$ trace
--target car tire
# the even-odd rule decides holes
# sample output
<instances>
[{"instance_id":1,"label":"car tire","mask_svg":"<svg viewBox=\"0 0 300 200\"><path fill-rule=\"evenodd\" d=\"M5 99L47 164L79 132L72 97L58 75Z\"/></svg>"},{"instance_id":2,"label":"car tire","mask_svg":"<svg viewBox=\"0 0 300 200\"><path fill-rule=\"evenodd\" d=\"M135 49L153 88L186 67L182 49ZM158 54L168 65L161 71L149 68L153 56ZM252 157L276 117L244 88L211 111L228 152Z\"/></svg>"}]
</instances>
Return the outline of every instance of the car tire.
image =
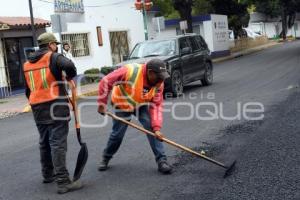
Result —
<instances>
[{"instance_id":1,"label":"car tire","mask_svg":"<svg viewBox=\"0 0 300 200\"><path fill-rule=\"evenodd\" d=\"M171 86L172 92L174 96L179 96L183 94L183 83L182 74L179 70L175 70L172 72L171 79Z\"/></svg>"},{"instance_id":2,"label":"car tire","mask_svg":"<svg viewBox=\"0 0 300 200\"><path fill-rule=\"evenodd\" d=\"M204 76L201 80L202 84L205 86L211 85L213 82L213 68L212 64L207 62L205 67L205 71Z\"/></svg>"}]
</instances>

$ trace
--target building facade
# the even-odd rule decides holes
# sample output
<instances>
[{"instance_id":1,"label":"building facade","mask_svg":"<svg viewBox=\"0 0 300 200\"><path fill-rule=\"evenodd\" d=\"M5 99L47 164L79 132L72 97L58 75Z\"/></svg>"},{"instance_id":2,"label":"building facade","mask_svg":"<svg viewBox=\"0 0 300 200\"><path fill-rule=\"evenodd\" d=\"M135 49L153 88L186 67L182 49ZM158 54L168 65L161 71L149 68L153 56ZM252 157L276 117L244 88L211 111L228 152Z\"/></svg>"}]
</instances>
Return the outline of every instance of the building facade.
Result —
<instances>
[{"instance_id":1,"label":"building facade","mask_svg":"<svg viewBox=\"0 0 300 200\"><path fill-rule=\"evenodd\" d=\"M23 65L26 60L25 51L28 48L33 48L33 35L32 37L30 18L28 17L0 17L0 98L6 97L15 94L19 93L24 91L24 82ZM38 35L46 31L45 28L50 25L50 21L35 18L35 27Z\"/></svg>"},{"instance_id":2,"label":"building facade","mask_svg":"<svg viewBox=\"0 0 300 200\"><path fill-rule=\"evenodd\" d=\"M250 15L249 27L248 28L263 35L265 35L269 38L274 38L279 37L280 34L282 30L282 24L281 17L273 18L271 18L261 13L260 13L255 12ZM287 31L287 36L291 36L296 38L300 38L300 13L297 13L294 25Z\"/></svg>"},{"instance_id":3,"label":"building facade","mask_svg":"<svg viewBox=\"0 0 300 200\"><path fill-rule=\"evenodd\" d=\"M111 0L104 4L104 3L97 7L86 6L83 13L56 13L59 15L62 22L62 27L61 38L62 42L67 42L71 44L71 49L77 69L78 74L83 74L85 70L92 68L100 68L104 66L112 66L115 64L123 61L123 55L128 55L130 51L134 46L137 43L145 40L144 34L144 30L142 13L134 9L134 1L121 1ZM49 16L55 13L53 9L49 11ZM92 1L84 1L85 5ZM52 28L47 31L52 31ZM58 33L55 34L59 37Z\"/></svg>"},{"instance_id":4,"label":"building facade","mask_svg":"<svg viewBox=\"0 0 300 200\"><path fill-rule=\"evenodd\" d=\"M85 70L92 68L100 68L104 66L112 66L117 63L123 61L123 55L128 55L133 46L137 43L145 40L144 32L143 17L141 12L136 10L134 6L134 1L105 0L101 1L84 0L80 12L66 12L62 10L55 12L55 3L60 0L55 1L42 4L38 10L34 10L34 15L48 20L43 27L38 27L37 36L46 31L52 32L63 42L68 42L71 46L71 50L77 70L78 74L83 74ZM0 31L2 50L0 53L0 85L1 91L0 98L24 91L24 80L21 66L25 61L24 47L33 47L33 42L30 27L29 17L26 26L26 30L20 29L13 29ZM60 20L59 29L52 19L58 16ZM4 58L7 53L10 57ZM39 19L36 19L37 24L39 24ZM17 51L17 56L13 53Z\"/></svg>"},{"instance_id":5,"label":"building facade","mask_svg":"<svg viewBox=\"0 0 300 200\"><path fill-rule=\"evenodd\" d=\"M211 15L201 15L192 17L193 24L193 32L202 36L208 45L213 57L218 57L228 55L230 54L229 47L228 21L227 16L223 15L209 14ZM151 34L149 38L157 39L162 38L166 38L178 35L183 34L183 32L180 28L180 19L170 19L165 21L165 28L159 32L152 29L148 32ZM153 20L149 20L148 27L155 27L155 24L149 24Z\"/></svg>"}]
</instances>

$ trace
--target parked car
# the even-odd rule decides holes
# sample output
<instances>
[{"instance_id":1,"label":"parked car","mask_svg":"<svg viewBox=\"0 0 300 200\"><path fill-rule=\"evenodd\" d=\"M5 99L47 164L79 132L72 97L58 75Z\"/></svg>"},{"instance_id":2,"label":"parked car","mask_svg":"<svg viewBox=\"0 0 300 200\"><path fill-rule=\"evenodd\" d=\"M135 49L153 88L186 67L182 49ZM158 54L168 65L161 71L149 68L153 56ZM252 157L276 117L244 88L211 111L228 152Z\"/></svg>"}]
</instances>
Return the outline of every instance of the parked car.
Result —
<instances>
[{"instance_id":1,"label":"parked car","mask_svg":"<svg viewBox=\"0 0 300 200\"><path fill-rule=\"evenodd\" d=\"M212 84L213 80L213 66L208 47L204 39L200 35L192 34L182 35L166 39L145 41L137 44L132 51L129 56L125 56L126 61L118 64L115 66L119 67L129 63L138 63L142 64L155 57L165 61L170 77L169 79L165 80L165 91L172 92L176 96L182 94L184 86L192 82L199 80L206 86Z\"/></svg>"}]
</instances>

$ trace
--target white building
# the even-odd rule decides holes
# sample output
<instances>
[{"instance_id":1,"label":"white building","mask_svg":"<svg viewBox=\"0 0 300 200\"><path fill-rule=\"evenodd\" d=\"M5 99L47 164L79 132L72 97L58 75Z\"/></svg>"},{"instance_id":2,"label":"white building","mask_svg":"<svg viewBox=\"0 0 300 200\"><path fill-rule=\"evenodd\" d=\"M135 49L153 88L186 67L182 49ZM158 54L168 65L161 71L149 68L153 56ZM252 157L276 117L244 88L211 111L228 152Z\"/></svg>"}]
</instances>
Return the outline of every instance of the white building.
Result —
<instances>
[{"instance_id":1,"label":"white building","mask_svg":"<svg viewBox=\"0 0 300 200\"><path fill-rule=\"evenodd\" d=\"M223 15L209 14L211 15L206 15L194 16L192 17L193 23L193 32L202 36L205 40L211 52L213 57L218 57L228 55L230 54L229 47L228 21L227 16ZM180 23L180 19L172 19L170 20L165 20L165 29L158 32L153 29L156 25L151 24L152 20L149 20L148 27L153 27L149 29L150 38L165 38L182 34L179 23Z\"/></svg>"},{"instance_id":2,"label":"white building","mask_svg":"<svg viewBox=\"0 0 300 200\"><path fill-rule=\"evenodd\" d=\"M90 68L100 68L104 66L111 66L116 63L122 61L122 55L128 55L130 50L133 48L136 43L144 41L145 37L144 34L143 17L141 12L136 10L134 6L134 0L128 0L124 1L116 0L104 0L100 1L92 0L84 0L84 13L67 13L61 14L61 19L63 31L61 36L62 40L70 43L78 74L83 74L84 71ZM45 1L45 2L33 0L34 16L49 20L51 19L51 15L55 14L54 9L54 1ZM0 73L0 88L6 88L12 86L11 79L7 78L7 73ZM7 60L3 54L3 51L0 51L0 69L4 68L8 69L12 68L9 63L5 62ZM46 30L52 33L52 26ZM21 71L23 60L19 67L19 71ZM13 88L10 88L4 92L13 90ZM11 12L14 13L15 8L12 8ZM26 46L32 47L31 44ZM17 12L14 16L18 16ZM0 39L1 37L1 29L0 31ZM32 39L32 35L28 36ZM1 96L6 96L7 94Z\"/></svg>"},{"instance_id":3,"label":"white building","mask_svg":"<svg viewBox=\"0 0 300 200\"><path fill-rule=\"evenodd\" d=\"M282 30L282 24L281 17L274 18L270 18L264 14L255 12L251 14L250 13L249 29L253 30L254 32L258 32L262 34L263 35L265 35L269 38L274 38L278 37ZM294 36L292 37L300 38L300 13L297 13L294 26L292 28L288 29L287 36Z\"/></svg>"},{"instance_id":4,"label":"white building","mask_svg":"<svg viewBox=\"0 0 300 200\"><path fill-rule=\"evenodd\" d=\"M25 52L26 49L33 46L33 40L32 33L30 29L31 25L29 17L0 17L0 98L3 97L8 96L12 94L19 93L24 91L24 84L23 63L26 61ZM50 25L50 21L35 18L35 26L37 34L40 34L46 31L45 28Z\"/></svg>"},{"instance_id":5,"label":"white building","mask_svg":"<svg viewBox=\"0 0 300 200\"><path fill-rule=\"evenodd\" d=\"M70 42L73 56L77 67L78 73L81 74L86 70L90 68L99 68L105 66L112 66L112 65L122 61L122 55L128 55L130 51L136 43L143 41L145 38L144 33L142 13L134 9L134 1L125 1L121 2L117 0L109 0L106 5L102 3L103 6L97 7L85 7L85 12L82 14L64 14L63 20L67 21L66 26L62 33L62 40ZM89 2L97 2L95 1L83 1L87 6ZM53 14L53 9L49 13L49 15Z\"/></svg>"}]
</instances>

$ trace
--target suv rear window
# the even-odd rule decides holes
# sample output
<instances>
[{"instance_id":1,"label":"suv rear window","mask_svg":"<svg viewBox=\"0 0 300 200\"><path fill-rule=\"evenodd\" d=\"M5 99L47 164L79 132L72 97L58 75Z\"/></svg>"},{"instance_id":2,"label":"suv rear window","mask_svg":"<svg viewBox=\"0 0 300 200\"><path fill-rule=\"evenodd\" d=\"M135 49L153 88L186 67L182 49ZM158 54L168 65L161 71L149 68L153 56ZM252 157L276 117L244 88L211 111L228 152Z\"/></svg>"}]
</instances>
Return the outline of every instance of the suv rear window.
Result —
<instances>
[{"instance_id":1,"label":"suv rear window","mask_svg":"<svg viewBox=\"0 0 300 200\"><path fill-rule=\"evenodd\" d=\"M200 50L201 48L201 47L195 38L196 37L190 37L187 39L189 39L193 52L196 51Z\"/></svg>"},{"instance_id":2,"label":"suv rear window","mask_svg":"<svg viewBox=\"0 0 300 200\"><path fill-rule=\"evenodd\" d=\"M207 49L208 48L206 43L202 37L200 36L195 36L195 38L197 42L201 49Z\"/></svg>"},{"instance_id":3,"label":"suv rear window","mask_svg":"<svg viewBox=\"0 0 300 200\"><path fill-rule=\"evenodd\" d=\"M187 40L185 39L187 38L181 38L179 41L180 46L180 50L184 49L182 48L190 47L190 46Z\"/></svg>"}]
</instances>

